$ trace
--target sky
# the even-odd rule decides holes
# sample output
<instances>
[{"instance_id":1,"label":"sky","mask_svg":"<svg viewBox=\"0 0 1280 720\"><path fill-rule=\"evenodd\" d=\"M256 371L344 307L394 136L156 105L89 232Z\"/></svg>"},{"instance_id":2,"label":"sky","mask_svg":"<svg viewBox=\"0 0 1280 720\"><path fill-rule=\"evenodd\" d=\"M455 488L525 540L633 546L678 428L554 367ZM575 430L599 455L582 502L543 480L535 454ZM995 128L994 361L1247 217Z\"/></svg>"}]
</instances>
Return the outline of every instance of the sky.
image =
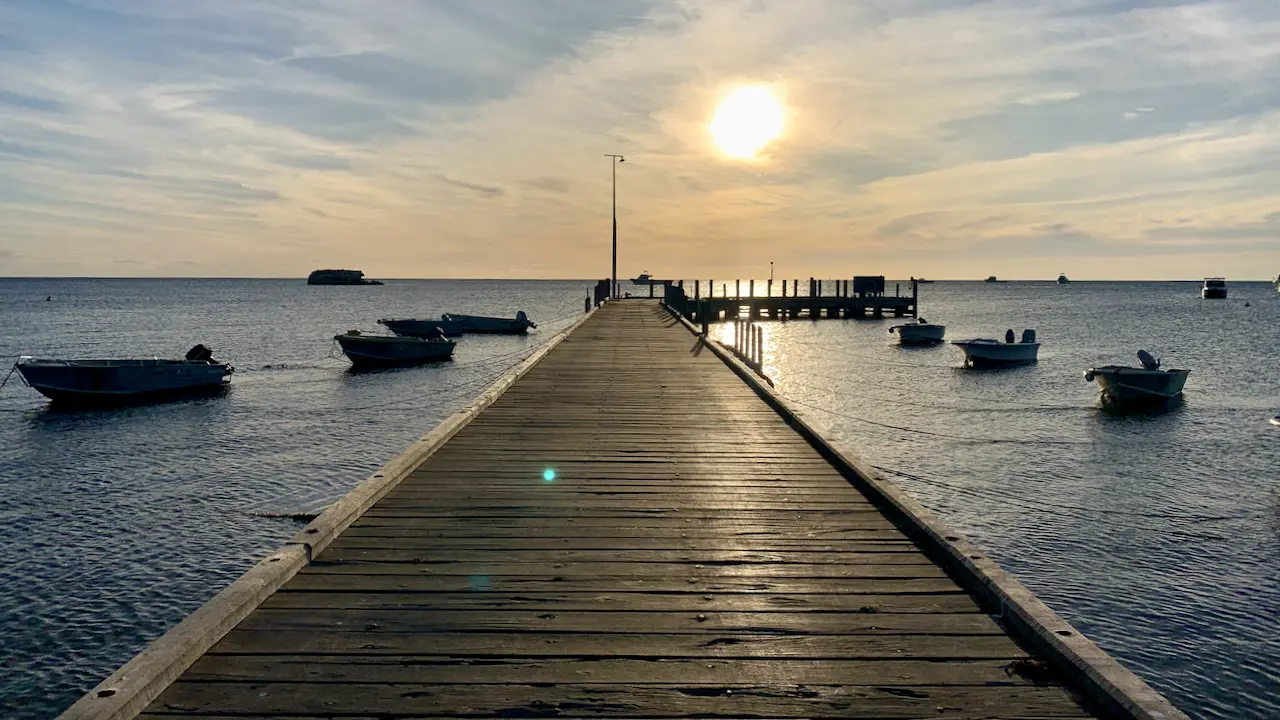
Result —
<instances>
[{"instance_id":1,"label":"sky","mask_svg":"<svg viewBox=\"0 0 1280 720\"><path fill-rule=\"evenodd\" d=\"M1280 272L1280 4L1273 0L1162 1L1106 0L397 0L0 0L0 276L300 277L319 267L359 268L372 277L595 278L610 273L611 152L627 156L617 169L619 276L648 271L666 278L766 277L773 261L780 277L912 276L1104 279L1269 278ZM726 155L710 133L721 100L745 86L765 91L781 106L781 133L751 158Z\"/></svg>"}]
</instances>

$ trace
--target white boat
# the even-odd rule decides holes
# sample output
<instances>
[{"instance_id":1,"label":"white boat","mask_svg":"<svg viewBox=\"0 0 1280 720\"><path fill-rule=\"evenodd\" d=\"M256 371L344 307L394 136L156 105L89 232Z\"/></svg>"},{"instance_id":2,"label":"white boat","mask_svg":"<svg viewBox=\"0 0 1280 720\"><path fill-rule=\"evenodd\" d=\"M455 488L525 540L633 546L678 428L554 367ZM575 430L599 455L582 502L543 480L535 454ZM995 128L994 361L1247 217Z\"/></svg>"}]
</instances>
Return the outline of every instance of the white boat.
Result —
<instances>
[{"instance_id":1,"label":"white boat","mask_svg":"<svg viewBox=\"0 0 1280 720\"><path fill-rule=\"evenodd\" d=\"M1227 298L1227 288L1225 278L1205 278L1202 290L1202 299L1223 299Z\"/></svg>"},{"instance_id":2,"label":"white boat","mask_svg":"<svg viewBox=\"0 0 1280 720\"><path fill-rule=\"evenodd\" d=\"M896 325L889 328L889 333L898 332L900 345L927 345L943 342L946 326L928 323L921 317L916 323Z\"/></svg>"},{"instance_id":3,"label":"white boat","mask_svg":"<svg viewBox=\"0 0 1280 720\"><path fill-rule=\"evenodd\" d=\"M233 372L231 365L214 361L205 345L195 345L183 359L94 359L74 360L22 357L16 364L16 368L28 385L55 402L79 404L102 404L138 402L221 388Z\"/></svg>"},{"instance_id":4,"label":"white boat","mask_svg":"<svg viewBox=\"0 0 1280 720\"><path fill-rule=\"evenodd\" d=\"M1160 369L1160 363L1144 350L1139 350L1138 356L1142 366L1138 368L1112 365L1090 368L1084 371L1085 381L1096 382L1101 389L1101 399L1104 406L1113 407L1126 407L1152 405L1163 405L1181 397L1190 370Z\"/></svg>"},{"instance_id":5,"label":"white boat","mask_svg":"<svg viewBox=\"0 0 1280 720\"><path fill-rule=\"evenodd\" d=\"M431 340L413 337L366 335L354 330L334 337L354 366L359 369L382 367L402 367L452 359L456 343L450 340L440 339Z\"/></svg>"},{"instance_id":6,"label":"white boat","mask_svg":"<svg viewBox=\"0 0 1280 720\"><path fill-rule=\"evenodd\" d=\"M504 334L524 334L530 328L537 328L536 324L529 320L524 311L518 311L514 319L480 316L476 316L448 313L441 315L444 320L460 322L463 333Z\"/></svg>"},{"instance_id":7,"label":"white boat","mask_svg":"<svg viewBox=\"0 0 1280 720\"><path fill-rule=\"evenodd\" d=\"M641 285L670 284L671 280L664 280L656 279L646 271L631 280L632 284Z\"/></svg>"},{"instance_id":8,"label":"white boat","mask_svg":"<svg viewBox=\"0 0 1280 720\"><path fill-rule=\"evenodd\" d=\"M1012 342L1012 330L1008 331L1005 341L981 338L952 341L952 344L960 348L965 353L965 366L974 368L1007 366L1037 362L1040 344L1036 340L1035 330L1028 329L1024 331L1020 342Z\"/></svg>"},{"instance_id":9,"label":"white boat","mask_svg":"<svg viewBox=\"0 0 1280 720\"><path fill-rule=\"evenodd\" d=\"M440 318L442 319L381 319L376 322L386 327L396 335L408 337L418 337L430 339L442 334L446 337L455 337L463 335L463 324L459 321Z\"/></svg>"},{"instance_id":10,"label":"white boat","mask_svg":"<svg viewBox=\"0 0 1280 720\"><path fill-rule=\"evenodd\" d=\"M1058 277L1056 282L1061 285L1070 283L1070 281L1064 273L1060 273Z\"/></svg>"}]
</instances>

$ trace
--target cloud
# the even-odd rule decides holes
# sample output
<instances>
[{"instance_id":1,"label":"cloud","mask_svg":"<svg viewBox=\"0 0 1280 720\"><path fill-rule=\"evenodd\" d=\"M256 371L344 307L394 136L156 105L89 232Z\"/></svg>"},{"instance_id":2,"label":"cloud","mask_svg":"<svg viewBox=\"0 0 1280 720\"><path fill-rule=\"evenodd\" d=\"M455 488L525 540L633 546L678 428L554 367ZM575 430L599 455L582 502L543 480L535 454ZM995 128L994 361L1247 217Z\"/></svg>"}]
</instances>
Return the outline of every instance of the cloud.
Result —
<instances>
[{"instance_id":1,"label":"cloud","mask_svg":"<svg viewBox=\"0 0 1280 720\"><path fill-rule=\"evenodd\" d=\"M506 194L505 188L497 186L484 185L460 181L441 174L439 179L453 186L473 191L482 195L489 196L502 196Z\"/></svg>"},{"instance_id":2,"label":"cloud","mask_svg":"<svg viewBox=\"0 0 1280 720\"><path fill-rule=\"evenodd\" d=\"M1015 102L1022 105L1037 105L1051 103L1058 103L1073 100L1080 97L1080 93L1075 91L1049 91L1037 94L1021 98Z\"/></svg>"},{"instance_id":3,"label":"cloud","mask_svg":"<svg viewBox=\"0 0 1280 720\"><path fill-rule=\"evenodd\" d=\"M612 184L604 152L628 155L617 169L621 265L670 274L746 276L768 252L805 271L941 276L1031 275L1052 252L1122 259L1159 250L1169 272L1200 275L1208 255L1223 274L1249 274L1280 259L1258 236L1280 202L1275 178L1280 166L1280 8L1268 0L1182 2L909 0L893 4L789 0L619 0L452 0L262 4L251 0L13 1L0 12L0 209L6 220L5 247L23 251L0 272L30 274L107 266L116 258L155 257L149 272L298 275L319 263L351 263L373 274L492 275L510 271L595 277L607 252ZM785 102L786 131L752 164L721 159L708 138L707 121L719 98L738 83L767 84ZM1147 275L1146 264L1107 262L1106 273Z\"/></svg>"},{"instance_id":4,"label":"cloud","mask_svg":"<svg viewBox=\"0 0 1280 720\"><path fill-rule=\"evenodd\" d=\"M557 177L543 176L522 181L522 185L531 188L556 193L565 193L570 192L572 188L572 184L568 179Z\"/></svg>"}]
</instances>

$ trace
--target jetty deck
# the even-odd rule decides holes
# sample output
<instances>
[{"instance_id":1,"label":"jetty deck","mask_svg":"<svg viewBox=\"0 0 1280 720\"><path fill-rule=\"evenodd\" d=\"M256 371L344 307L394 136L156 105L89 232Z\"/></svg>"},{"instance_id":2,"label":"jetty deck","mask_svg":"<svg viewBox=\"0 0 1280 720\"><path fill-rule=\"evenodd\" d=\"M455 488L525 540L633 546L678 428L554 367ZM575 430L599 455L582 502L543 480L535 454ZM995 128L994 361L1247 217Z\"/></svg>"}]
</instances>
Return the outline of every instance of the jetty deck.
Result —
<instances>
[{"instance_id":1,"label":"jetty deck","mask_svg":"<svg viewBox=\"0 0 1280 720\"><path fill-rule=\"evenodd\" d=\"M142 711L142 717L336 717L1071 718L1092 717L1088 703L991 615L920 543L917 534L891 517L687 328L652 301L624 301L604 305L385 494L182 672Z\"/></svg>"}]
</instances>

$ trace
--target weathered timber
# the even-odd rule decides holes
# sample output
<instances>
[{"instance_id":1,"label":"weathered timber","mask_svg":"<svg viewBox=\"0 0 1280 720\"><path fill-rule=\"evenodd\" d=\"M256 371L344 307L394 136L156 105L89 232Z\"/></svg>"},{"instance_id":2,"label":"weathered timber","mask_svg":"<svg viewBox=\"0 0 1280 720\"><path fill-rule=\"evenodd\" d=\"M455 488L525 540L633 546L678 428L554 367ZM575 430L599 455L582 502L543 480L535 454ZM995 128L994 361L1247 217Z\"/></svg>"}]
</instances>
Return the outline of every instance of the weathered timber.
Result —
<instances>
[{"instance_id":1,"label":"weathered timber","mask_svg":"<svg viewBox=\"0 0 1280 720\"><path fill-rule=\"evenodd\" d=\"M382 474L383 483L297 535L315 555L193 662L162 680L168 687L147 706L141 717L630 717L1090 718L1091 701L1048 671L1027 675L1019 667L1049 667L1006 628L971 586L962 586L921 531L855 483L850 471L804 433L732 365L652 302L609 302L451 431L445 440ZM141 707L116 714L75 713L67 717L129 717Z\"/></svg>"}]
</instances>

